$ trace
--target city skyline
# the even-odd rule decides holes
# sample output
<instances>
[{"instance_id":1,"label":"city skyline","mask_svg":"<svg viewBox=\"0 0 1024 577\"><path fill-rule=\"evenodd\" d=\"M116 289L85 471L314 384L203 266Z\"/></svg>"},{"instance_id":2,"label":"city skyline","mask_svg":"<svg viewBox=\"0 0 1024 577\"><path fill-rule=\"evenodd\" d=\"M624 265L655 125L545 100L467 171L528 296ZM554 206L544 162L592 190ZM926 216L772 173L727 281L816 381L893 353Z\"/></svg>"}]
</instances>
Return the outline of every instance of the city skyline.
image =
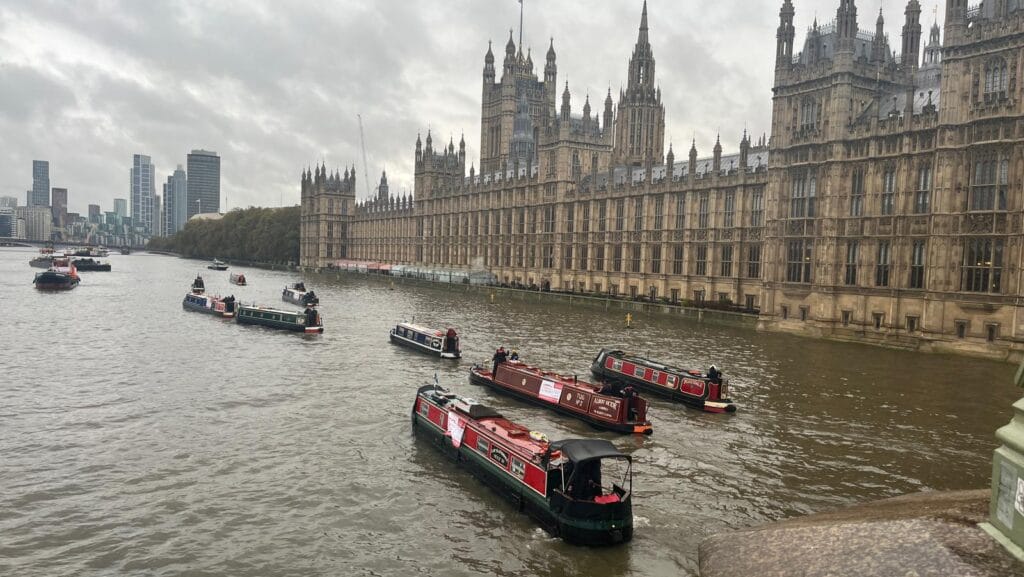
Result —
<instances>
[{"instance_id":1,"label":"city skyline","mask_svg":"<svg viewBox=\"0 0 1024 577\"><path fill-rule=\"evenodd\" d=\"M23 196L28 184L21 162L44 157L59 167L60 182L74 191L69 211L84 212L88 203L108 204L121 193L123 174L110 167L138 149L150 153L161 183L191 147L218 150L224 159L222 193L234 206L296 204L295 167L325 160L330 168L356 165L360 178L387 168L394 192L412 191L412 166L408 159L416 135L432 128L438 142L466 135L468 161L479 166L479 100L479 82L467 71L482 69L488 40L500 49L513 26L518 45L518 2L483 6L464 1L436 9L389 2L355 8L339 6L326 12L275 5L248 10L226 5L200 25L160 4L133 11L131 21L141 29L126 31L114 11L59 10L18 1L0 11L0 80L14 88L0 103L0 128L27 137L11 139L18 147L0 155L13 164L0 166L0 194ZM696 10L662 0L650 1L651 14L661 23L664 46L658 76L667 100L665 138L679 148L695 137L702 155L710 150L719 131L724 142L736 142L745 127L755 134L769 132L771 55L748 49L743 38L774 34L774 23L758 15L778 12L776 0L715 5ZM615 94L626 81L623 73L635 39L606 23L611 20L633 21L642 1L617 3L594 14L584 2L538 5L526 0L523 39L539 63L553 36L563 83L567 78L576 111L589 93L594 108L610 86ZM833 19L836 10L830 1L797 1L797 29ZM163 34L203 35L189 51L172 54L155 45ZM886 31L897 44L903 3L885 1ZM103 81L86 87L81 98L63 87L67 79L96 72ZM59 150L29 128L44 120L55 122L53 139L68 144ZM356 113L363 114L369 167L363 167ZM332 50L310 51L308 43L327 36L343 39ZM185 82L181 98L171 98L152 87ZM215 32L226 23L249 32L229 41ZM710 24L725 29L713 39L699 33ZM435 87L428 96L407 97L426 84ZM338 59L338 53L359 52L361 59ZM44 89L50 95L31 106L31 98ZM252 161L258 150L273 150L275 154ZM359 183L358 198L366 198L366 183ZM878 7L860 6L865 18ZM262 55L259 68L252 66L254 53ZM926 5L925 25L935 19ZM89 95L112 104L101 108Z\"/></svg>"}]
</instances>

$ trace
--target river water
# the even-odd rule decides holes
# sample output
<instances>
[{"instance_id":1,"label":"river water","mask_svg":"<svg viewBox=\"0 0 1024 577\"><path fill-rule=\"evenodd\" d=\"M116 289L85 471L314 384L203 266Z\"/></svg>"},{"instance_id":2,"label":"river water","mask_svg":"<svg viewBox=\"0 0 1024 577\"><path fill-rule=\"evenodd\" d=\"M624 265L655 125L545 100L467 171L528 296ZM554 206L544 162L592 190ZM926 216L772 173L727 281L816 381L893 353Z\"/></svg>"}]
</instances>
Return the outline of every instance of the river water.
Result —
<instances>
[{"instance_id":1,"label":"river water","mask_svg":"<svg viewBox=\"0 0 1024 577\"><path fill-rule=\"evenodd\" d=\"M696 575L697 544L710 534L909 492L983 487L988 485L995 429L1008 422L1018 391L1010 383L1013 367L999 363L804 339L659 316L636 315L632 330L623 330L622 312L552 303L530 303L432 286L394 285L358 276L305 278L321 297L326 332L320 337L275 332L184 311L180 303L194 275L202 271L209 292L234 293L241 301L280 305L280 291L296 274L245 269L250 287L229 286L227 272L205 271L205 263L143 253L111 256L111 273L84 272L81 287L66 293L39 293L31 287L30 249L0 249L0 359L0 574L24 576L175 575L287 576L352 575ZM416 388L436 375L443 385L480 400L553 439L575 436L607 438L635 458L635 540L614 549L584 549L551 538L460 469L455 471L411 431L409 414ZM601 345L621 344L664 360L700 367L716 362L730 379L739 410L734 416L705 414L651 397L654 435L642 438L610 434L467 384L471 363L486 360L498 344L518 347L526 362L584 376ZM388 327L413 318L422 324L460 328L465 359L443 362L388 344Z\"/></svg>"}]
</instances>

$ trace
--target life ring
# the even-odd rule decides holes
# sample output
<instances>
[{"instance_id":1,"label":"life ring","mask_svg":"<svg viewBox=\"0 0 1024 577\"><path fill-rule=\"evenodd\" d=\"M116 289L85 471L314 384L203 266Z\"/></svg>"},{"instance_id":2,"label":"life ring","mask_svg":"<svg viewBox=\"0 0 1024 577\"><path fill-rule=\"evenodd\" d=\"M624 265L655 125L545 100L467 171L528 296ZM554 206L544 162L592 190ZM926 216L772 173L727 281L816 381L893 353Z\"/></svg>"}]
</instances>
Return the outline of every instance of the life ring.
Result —
<instances>
[{"instance_id":1,"label":"life ring","mask_svg":"<svg viewBox=\"0 0 1024 577\"><path fill-rule=\"evenodd\" d=\"M548 442L548 437L544 433L537 431L531 431L529 434L530 438L535 441L542 442Z\"/></svg>"},{"instance_id":2,"label":"life ring","mask_svg":"<svg viewBox=\"0 0 1024 577\"><path fill-rule=\"evenodd\" d=\"M432 342L432 347L435 348L439 348L440 346L440 340L436 339L433 339Z\"/></svg>"}]
</instances>

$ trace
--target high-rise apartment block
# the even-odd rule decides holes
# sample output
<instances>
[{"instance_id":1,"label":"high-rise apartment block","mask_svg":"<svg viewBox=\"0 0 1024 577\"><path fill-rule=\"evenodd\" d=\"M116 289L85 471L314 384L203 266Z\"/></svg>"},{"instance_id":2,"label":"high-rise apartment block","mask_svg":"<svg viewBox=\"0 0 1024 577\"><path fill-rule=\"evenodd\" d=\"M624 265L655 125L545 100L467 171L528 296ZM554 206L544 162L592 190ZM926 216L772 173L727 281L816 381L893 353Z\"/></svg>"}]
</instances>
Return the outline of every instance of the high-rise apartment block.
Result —
<instances>
[{"instance_id":1,"label":"high-rise apartment block","mask_svg":"<svg viewBox=\"0 0 1024 577\"><path fill-rule=\"evenodd\" d=\"M135 227L145 235L152 234L153 227L155 186L154 167L149 156L136 153L133 157L133 163L130 175L131 216Z\"/></svg>"},{"instance_id":2,"label":"high-rise apartment block","mask_svg":"<svg viewBox=\"0 0 1024 577\"><path fill-rule=\"evenodd\" d=\"M65 226L67 220L68 192L66 188L56 188L52 188L51 205L52 224L56 227L61 227Z\"/></svg>"},{"instance_id":3,"label":"high-rise apartment block","mask_svg":"<svg viewBox=\"0 0 1024 577\"><path fill-rule=\"evenodd\" d=\"M168 176L167 181L163 187L165 234L169 236L175 234L183 228L188 217L187 210L188 206L187 175L182 165L178 165L173 174Z\"/></svg>"},{"instance_id":4,"label":"high-rise apartment block","mask_svg":"<svg viewBox=\"0 0 1024 577\"><path fill-rule=\"evenodd\" d=\"M27 199L27 204L33 206L50 206L50 185L49 162L44 160L33 160L33 187Z\"/></svg>"},{"instance_id":5,"label":"high-rise apartment block","mask_svg":"<svg viewBox=\"0 0 1024 577\"><path fill-rule=\"evenodd\" d=\"M187 157L187 208L186 212L188 218L200 213L220 213L220 158L215 152L195 149Z\"/></svg>"}]
</instances>

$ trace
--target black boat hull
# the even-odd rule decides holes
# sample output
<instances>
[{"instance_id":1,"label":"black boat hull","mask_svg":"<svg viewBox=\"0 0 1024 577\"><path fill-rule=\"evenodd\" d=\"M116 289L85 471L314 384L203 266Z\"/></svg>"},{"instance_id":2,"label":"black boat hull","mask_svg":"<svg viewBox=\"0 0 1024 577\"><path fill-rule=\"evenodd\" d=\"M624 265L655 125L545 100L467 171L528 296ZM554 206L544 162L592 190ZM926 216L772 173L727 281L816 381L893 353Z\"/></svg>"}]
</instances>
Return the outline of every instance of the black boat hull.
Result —
<instances>
[{"instance_id":1,"label":"black boat hull","mask_svg":"<svg viewBox=\"0 0 1024 577\"><path fill-rule=\"evenodd\" d=\"M722 412L731 413L736 411L737 407L730 399L723 399L719 401L710 401L706 398L686 394L676 389L658 386L638 378L610 371L604 366L603 362L608 356L602 353L597 356L591 366L591 371L594 376L605 381L617 383L624 386L629 385L640 391L654 394L706 412Z\"/></svg>"},{"instance_id":2,"label":"black boat hull","mask_svg":"<svg viewBox=\"0 0 1024 577\"><path fill-rule=\"evenodd\" d=\"M390 333L390 342L425 354L445 359L458 359L462 357L460 351L452 352L444 351L416 342L398 336L394 334L394 328Z\"/></svg>"},{"instance_id":3,"label":"black boat hull","mask_svg":"<svg viewBox=\"0 0 1024 577\"><path fill-rule=\"evenodd\" d=\"M240 316L236 316L237 323L255 326L260 326L273 329L312 334L316 334L323 333L323 327L306 327L305 325L262 319L255 319L250 317Z\"/></svg>"},{"instance_id":4,"label":"black boat hull","mask_svg":"<svg viewBox=\"0 0 1024 577\"><path fill-rule=\"evenodd\" d=\"M61 273L44 272L37 274L33 282L37 290L70 290L78 286L80 280Z\"/></svg>"}]
</instances>

